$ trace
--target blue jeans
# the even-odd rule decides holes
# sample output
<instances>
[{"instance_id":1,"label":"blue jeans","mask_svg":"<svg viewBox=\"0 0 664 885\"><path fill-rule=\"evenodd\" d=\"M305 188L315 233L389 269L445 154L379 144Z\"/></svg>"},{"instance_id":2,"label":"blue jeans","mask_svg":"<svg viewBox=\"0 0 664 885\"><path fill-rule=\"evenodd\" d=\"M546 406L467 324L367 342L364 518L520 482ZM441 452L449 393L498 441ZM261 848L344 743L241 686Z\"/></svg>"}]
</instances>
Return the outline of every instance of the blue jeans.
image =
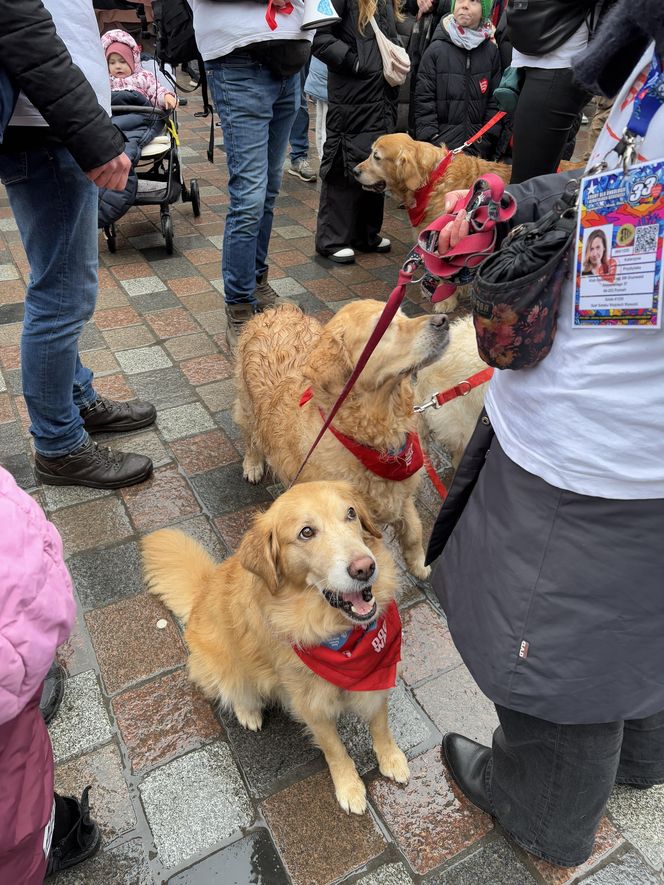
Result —
<instances>
[{"instance_id":1,"label":"blue jeans","mask_svg":"<svg viewBox=\"0 0 664 885\"><path fill-rule=\"evenodd\" d=\"M309 147L309 116L307 100L304 90L304 86L309 72L310 62L308 61L300 73L300 79L301 97L300 106L293 123L290 134L290 160L292 163L300 159L304 159L308 157Z\"/></svg>"},{"instance_id":2,"label":"blue jeans","mask_svg":"<svg viewBox=\"0 0 664 885\"><path fill-rule=\"evenodd\" d=\"M247 51L206 62L209 83L222 126L229 176L230 206L225 225L222 260L222 272L226 303L256 302L254 294L257 278L267 271L267 255L273 220L273 207L281 184L283 168L291 127L300 102L300 73L282 79L274 76L268 68L254 61Z\"/></svg>"},{"instance_id":3,"label":"blue jeans","mask_svg":"<svg viewBox=\"0 0 664 885\"><path fill-rule=\"evenodd\" d=\"M22 383L37 453L52 457L68 454L83 444L87 437L79 410L95 401L91 371L82 365L78 353L78 341L84 325L93 315L98 287L97 187L86 178L67 149L62 146L43 148L0 156L0 178L5 186L30 266L30 278L25 301L25 315L21 344Z\"/></svg>"}]
</instances>

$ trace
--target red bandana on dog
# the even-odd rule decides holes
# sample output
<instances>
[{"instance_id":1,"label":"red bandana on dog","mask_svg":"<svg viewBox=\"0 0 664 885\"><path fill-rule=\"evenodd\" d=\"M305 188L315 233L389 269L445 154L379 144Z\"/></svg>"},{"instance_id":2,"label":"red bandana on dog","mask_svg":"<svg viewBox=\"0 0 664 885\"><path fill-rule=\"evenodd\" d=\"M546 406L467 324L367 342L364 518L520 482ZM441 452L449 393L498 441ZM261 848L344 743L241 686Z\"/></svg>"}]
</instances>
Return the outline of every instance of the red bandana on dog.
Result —
<instances>
[{"instance_id":1,"label":"red bandana on dog","mask_svg":"<svg viewBox=\"0 0 664 885\"><path fill-rule=\"evenodd\" d=\"M424 459L419 437L415 432L408 433L404 445L399 452L384 452L362 444L344 434L331 424L328 429L346 449L354 455L368 471L382 478L397 481L403 481L416 473L423 465ZM300 406L305 405L313 396L313 388L307 388L302 395L299 402ZM324 412L319 408L321 416L325 421Z\"/></svg>"},{"instance_id":2,"label":"red bandana on dog","mask_svg":"<svg viewBox=\"0 0 664 885\"><path fill-rule=\"evenodd\" d=\"M353 628L328 644L309 647L292 646L295 652L311 671L338 687L350 691L386 690L395 687L397 666L401 658L401 621L396 603L392 601L379 619L367 628L360 626Z\"/></svg>"},{"instance_id":3,"label":"red bandana on dog","mask_svg":"<svg viewBox=\"0 0 664 885\"><path fill-rule=\"evenodd\" d=\"M445 173L448 167L454 158L454 153L450 150L433 171L427 183L414 192L416 202L414 206L407 209L407 210L412 227L417 227L425 216L429 201L430 196L436 184Z\"/></svg>"}]
</instances>

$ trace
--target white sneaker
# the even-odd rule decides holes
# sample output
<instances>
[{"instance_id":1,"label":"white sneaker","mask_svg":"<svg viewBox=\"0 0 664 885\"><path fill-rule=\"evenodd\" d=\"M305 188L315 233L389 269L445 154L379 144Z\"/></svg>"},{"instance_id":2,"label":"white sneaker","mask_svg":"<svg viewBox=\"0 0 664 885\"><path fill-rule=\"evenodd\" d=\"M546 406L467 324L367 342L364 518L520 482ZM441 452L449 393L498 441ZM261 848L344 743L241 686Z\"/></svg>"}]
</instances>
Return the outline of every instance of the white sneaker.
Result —
<instances>
[{"instance_id":1,"label":"white sneaker","mask_svg":"<svg viewBox=\"0 0 664 885\"><path fill-rule=\"evenodd\" d=\"M375 251L379 253L385 253L391 251L391 241L387 238L381 238L380 242L376 247Z\"/></svg>"},{"instance_id":2,"label":"white sneaker","mask_svg":"<svg viewBox=\"0 0 664 885\"><path fill-rule=\"evenodd\" d=\"M353 249L346 247L336 251L336 252L330 254L326 257L335 262L345 264L353 263L355 260L355 254Z\"/></svg>"}]
</instances>

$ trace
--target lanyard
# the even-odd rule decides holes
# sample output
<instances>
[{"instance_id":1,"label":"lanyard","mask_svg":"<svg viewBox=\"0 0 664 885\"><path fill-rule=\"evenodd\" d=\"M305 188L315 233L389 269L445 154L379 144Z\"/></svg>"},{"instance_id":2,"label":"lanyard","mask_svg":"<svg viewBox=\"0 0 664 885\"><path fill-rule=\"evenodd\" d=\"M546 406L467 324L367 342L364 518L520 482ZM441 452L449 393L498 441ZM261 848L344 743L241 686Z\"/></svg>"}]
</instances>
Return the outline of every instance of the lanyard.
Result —
<instances>
[{"instance_id":1,"label":"lanyard","mask_svg":"<svg viewBox=\"0 0 664 885\"><path fill-rule=\"evenodd\" d=\"M661 60L655 50L653 56L649 73L645 83L636 95L632 113L620 141L615 150L617 154L623 158L623 167L625 172L634 161L637 155L636 138L644 138L653 118L664 102L664 74Z\"/></svg>"}]
</instances>

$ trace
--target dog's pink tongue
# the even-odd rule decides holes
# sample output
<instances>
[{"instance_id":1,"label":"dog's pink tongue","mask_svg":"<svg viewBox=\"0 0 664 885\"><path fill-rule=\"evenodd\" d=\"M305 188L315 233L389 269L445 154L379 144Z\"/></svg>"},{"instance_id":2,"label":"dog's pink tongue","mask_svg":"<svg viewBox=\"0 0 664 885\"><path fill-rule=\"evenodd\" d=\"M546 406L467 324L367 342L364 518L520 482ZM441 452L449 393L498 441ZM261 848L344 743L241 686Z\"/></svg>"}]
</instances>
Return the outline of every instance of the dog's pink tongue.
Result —
<instances>
[{"instance_id":1,"label":"dog's pink tongue","mask_svg":"<svg viewBox=\"0 0 664 885\"><path fill-rule=\"evenodd\" d=\"M362 593L349 593L343 595L346 600L351 603L352 608L354 612L362 616L368 614L372 609L374 605L373 597L369 602L363 599Z\"/></svg>"}]
</instances>

